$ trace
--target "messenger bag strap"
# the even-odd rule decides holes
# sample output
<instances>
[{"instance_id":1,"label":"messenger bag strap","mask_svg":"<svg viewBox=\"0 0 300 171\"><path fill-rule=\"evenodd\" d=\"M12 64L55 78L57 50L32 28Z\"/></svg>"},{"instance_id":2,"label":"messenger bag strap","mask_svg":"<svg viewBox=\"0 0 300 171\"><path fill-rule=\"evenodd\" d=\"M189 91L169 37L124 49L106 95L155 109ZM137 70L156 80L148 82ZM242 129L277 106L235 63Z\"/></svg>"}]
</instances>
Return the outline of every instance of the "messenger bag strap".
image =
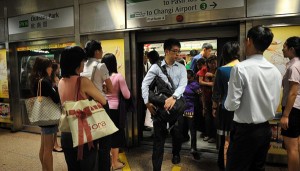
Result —
<instances>
[{"instance_id":1,"label":"messenger bag strap","mask_svg":"<svg viewBox=\"0 0 300 171\"><path fill-rule=\"evenodd\" d=\"M168 81L169 81L171 85L173 90L175 91L175 86L172 79L171 78L168 74L165 66L162 67L161 65L161 61L158 61L157 63L158 67L162 70L163 74L165 74L168 79Z\"/></svg>"}]
</instances>

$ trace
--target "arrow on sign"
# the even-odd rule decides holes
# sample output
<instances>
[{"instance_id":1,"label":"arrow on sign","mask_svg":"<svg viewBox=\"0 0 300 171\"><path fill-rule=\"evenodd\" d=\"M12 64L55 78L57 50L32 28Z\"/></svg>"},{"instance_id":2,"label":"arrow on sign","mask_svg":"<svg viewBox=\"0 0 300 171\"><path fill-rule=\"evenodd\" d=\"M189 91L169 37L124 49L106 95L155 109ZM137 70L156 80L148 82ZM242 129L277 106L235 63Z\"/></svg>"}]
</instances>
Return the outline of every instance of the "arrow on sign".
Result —
<instances>
[{"instance_id":1,"label":"arrow on sign","mask_svg":"<svg viewBox=\"0 0 300 171\"><path fill-rule=\"evenodd\" d=\"M215 3L209 6L213 6L213 10L217 5L214 1L213 3Z\"/></svg>"}]
</instances>

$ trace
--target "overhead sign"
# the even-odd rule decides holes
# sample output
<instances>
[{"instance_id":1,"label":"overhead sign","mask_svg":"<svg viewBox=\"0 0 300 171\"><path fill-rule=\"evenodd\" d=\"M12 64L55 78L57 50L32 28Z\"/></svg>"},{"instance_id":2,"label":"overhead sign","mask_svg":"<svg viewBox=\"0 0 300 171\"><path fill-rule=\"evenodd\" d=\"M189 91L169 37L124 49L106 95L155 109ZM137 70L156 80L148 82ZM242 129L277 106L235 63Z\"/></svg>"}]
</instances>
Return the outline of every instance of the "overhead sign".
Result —
<instances>
[{"instance_id":1,"label":"overhead sign","mask_svg":"<svg viewBox=\"0 0 300 171\"><path fill-rule=\"evenodd\" d=\"M240 7L244 6L244 0L127 0L127 20L130 20L140 18L146 18L148 22L155 21L164 20L164 16L174 14L179 14L204 11L220 9Z\"/></svg>"},{"instance_id":2,"label":"overhead sign","mask_svg":"<svg viewBox=\"0 0 300 171\"><path fill-rule=\"evenodd\" d=\"M16 17L8 18L8 27L9 35L14 34L30 32L56 28L61 28L74 26L74 16L73 7L69 7L65 8L59 9L54 10L46 11L24 15Z\"/></svg>"}]
</instances>

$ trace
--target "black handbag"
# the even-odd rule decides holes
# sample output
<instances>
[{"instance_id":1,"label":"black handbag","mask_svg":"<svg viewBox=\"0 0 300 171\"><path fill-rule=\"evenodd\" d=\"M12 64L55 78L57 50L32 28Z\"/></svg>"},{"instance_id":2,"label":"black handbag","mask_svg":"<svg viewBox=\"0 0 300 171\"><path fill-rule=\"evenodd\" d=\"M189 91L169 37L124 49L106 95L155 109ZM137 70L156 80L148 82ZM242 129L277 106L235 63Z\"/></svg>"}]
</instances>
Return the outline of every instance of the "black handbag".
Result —
<instances>
[{"instance_id":1,"label":"black handbag","mask_svg":"<svg viewBox=\"0 0 300 171\"><path fill-rule=\"evenodd\" d=\"M153 105L157 107L157 112L158 114L154 116L157 119L164 121L164 122L175 123L180 115L182 115L185 109L185 100L183 96L182 96L178 99L176 101L172 109L168 111L167 112L164 108L165 100L171 96L173 95L174 91L175 91L173 87L175 87L173 82L169 75L168 74L165 67L161 67L161 65L160 61L156 63L162 71L167 77L169 82L171 83L172 87L171 87L163 80L158 76L156 76L152 82L149 87L149 102L153 104Z\"/></svg>"}]
</instances>

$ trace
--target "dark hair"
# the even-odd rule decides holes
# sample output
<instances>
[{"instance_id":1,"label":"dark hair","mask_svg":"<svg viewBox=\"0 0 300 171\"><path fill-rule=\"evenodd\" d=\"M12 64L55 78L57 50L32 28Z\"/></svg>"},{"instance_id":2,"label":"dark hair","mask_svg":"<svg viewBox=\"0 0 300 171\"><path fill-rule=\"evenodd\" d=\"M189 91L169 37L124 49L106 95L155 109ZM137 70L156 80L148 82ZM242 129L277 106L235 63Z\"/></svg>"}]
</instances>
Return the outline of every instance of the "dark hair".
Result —
<instances>
[{"instance_id":1,"label":"dark hair","mask_svg":"<svg viewBox=\"0 0 300 171\"><path fill-rule=\"evenodd\" d=\"M185 62L184 59L180 59L176 61L183 65L185 66Z\"/></svg>"},{"instance_id":2,"label":"dark hair","mask_svg":"<svg viewBox=\"0 0 300 171\"><path fill-rule=\"evenodd\" d=\"M205 43L202 45L202 49L205 49L203 48L208 49L213 49L213 46L209 43Z\"/></svg>"},{"instance_id":3,"label":"dark hair","mask_svg":"<svg viewBox=\"0 0 300 171\"><path fill-rule=\"evenodd\" d=\"M190 55L193 57L197 55L198 55L199 52L196 50L194 49L190 51Z\"/></svg>"},{"instance_id":4,"label":"dark hair","mask_svg":"<svg viewBox=\"0 0 300 171\"><path fill-rule=\"evenodd\" d=\"M117 70L117 61L115 55L111 53L108 53L104 55L101 61L102 64L103 62L106 66L109 72L109 76L110 75L113 73L118 73Z\"/></svg>"},{"instance_id":5,"label":"dark hair","mask_svg":"<svg viewBox=\"0 0 300 171\"><path fill-rule=\"evenodd\" d=\"M213 62L211 61L217 60L217 56L215 55L211 55L207 60L206 58L206 62L207 64Z\"/></svg>"},{"instance_id":6,"label":"dark hair","mask_svg":"<svg viewBox=\"0 0 300 171\"><path fill-rule=\"evenodd\" d=\"M202 64L203 66L206 62L206 59L203 57L197 60L197 64Z\"/></svg>"},{"instance_id":7,"label":"dark hair","mask_svg":"<svg viewBox=\"0 0 300 171\"><path fill-rule=\"evenodd\" d=\"M144 54L144 56L147 56L149 52L147 51L145 51Z\"/></svg>"},{"instance_id":8,"label":"dark hair","mask_svg":"<svg viewBox=\"0 0 300 171\"><path fill-rule=\"evenodd\" d=\"M101 50L102 48L101 43L97 41L93 40L88 41L85 45L85 49L84 47L87 57L90 58L94 58L95 51L97 50Z\"/></svg>"},{"instance_id":9,"label":"dark hair","mask_svg":"<svg viewBox=\"0 0 300 171\"><path fill-rule=\"evenodd\" d=\"M157 51L153 50L154 51L150 51L147 55L148 58L151 64L152 64L156 63L159 59L159 55Z\"/></svg>"},{"instance_id":10,"label":"dark hair","mask_svg":"<svg viewBox=\"0 0 300 171\"><path fill-rule=\"evenodd\" d=\"M49 59L45 57L38 57L35 59L35 63L34 63L32 72L31 77L34 79L39 79L47 77L49 77L49 76L46 70L48 67L52 67L52 61Z\"/></svg>"},{"instance_id":11,"label":"dark hair","mask_svg":"<svg viewBox=\"0 0 300 171\"><path fill-rule=\"evenodd\" d=\"M173 46L179 46L177 47L181 48L181 44L180 43L177 39L172 38L168 38L170 39L165 40L164 44L163 47L164 45L164 50L171 50Z\"/></svg>"},{"instance_id":12,"label":"dark hair","mask_svg":"<svg viewBox=\"0 0 300 171\"><path fill-rule=\"evenodd\" d=\"M187 73L188 78L190 75L190 77L194 77L194 73L193 70L189 69L188 68Z\"/></svg>"},{"instance_id":13,"label":"dark hair","mask_svg":"<svg viewBox=\"0 0 300 171\"><path fill-rule=\"evenodd\" d=\"M294 48L295 52L297 57L300 58L300 37L294 36L289 38L286 40L286 46L289 48Z\"/></svg>"},{"instance_id":14,"label":"dark hair","mask_svg":"<svg viewBox=\"0 0 300 171\"><path fill-rule=\"evenodd\" d=\"M239 43L234 41L230 41L230 42L225 43L222 49L222 55L221 55L224 60L224 61L226 64L236 59L239 59L240 57L240 48Z\"/></svg>"},{"instance_id":15,"label":"dark hair","mask_svg":"<svg viewBox=\"0 0 300 171\"><path fill-rule=\"evenodd\" d=\"M35 60L35 62L33 66L32 72L30 76L30 84L33 91L33 87L38 81L39 80L43 78L50 78L47 72L47 68L52 66L52 61L49 59L48 58L39 56Z\"/></svg>"},{"instance_id":16,"label":"dark hair","mask_svg":"<svg viewBox=\"0 0 300 171\"><path fill-rule=\"evenodd\" d=\"M86 54L82 48L78 46L75 46L71 47L67 47L62 51L61 56L60 64L61 68L61 76L64 77L69 78L70 76L77 75L76 70L81 64L81 62L87 60Z\"/></svg>"},{"instance_id":17,"label":"dark hair","mask_svg":"<svg viewBox=\"0 0 300 171\"><path fill-rule=\"evenodd\" d=\"M261 51L259 52L263 52L268 48L272 41L274 36L272 32L269 28L258 25L258 26L253 27L249 30L247 34L247 38L251 39L253 42L255 49Z\"/></svg>"},{"instance_id":18,"label":"dark hair","mask_svg":"<svg viewBox=\"0 0 300 171\"><path fill-rule=\"evenodd\" d=\"M52 63L52 67L51 80L53 82L55 82L55 77L57 76L56 71L58 68L58 64L55 62Z\"/></svg>"}]
</instances>

